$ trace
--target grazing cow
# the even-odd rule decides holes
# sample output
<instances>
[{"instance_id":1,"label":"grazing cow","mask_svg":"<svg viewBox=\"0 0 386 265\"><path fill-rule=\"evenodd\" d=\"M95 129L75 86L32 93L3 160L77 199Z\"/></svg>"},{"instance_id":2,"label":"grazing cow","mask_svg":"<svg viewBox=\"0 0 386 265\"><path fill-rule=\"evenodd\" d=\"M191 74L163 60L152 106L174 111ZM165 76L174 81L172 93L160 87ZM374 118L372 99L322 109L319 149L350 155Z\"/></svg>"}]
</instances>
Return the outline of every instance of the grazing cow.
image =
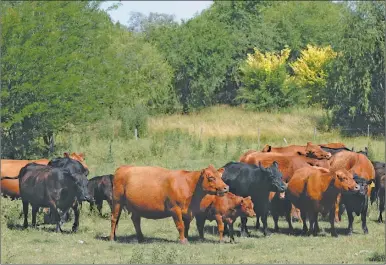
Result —
<instances>
[{"instance_id":1,"label":"grazing cow","mask_svg":"<svg viewBox=\"0 0 386 265\"><path fill-rule=\"evenodd\" d=\"M205 220L207 219L211 221L216 220L220 237L220 242L223 242L224 223L228 224L230 228L229 236L231 242L234 242L233 229L233 224L236 218L240 216L247 217L252 217L257 216L253 210L254 206L250 196L245 198L237 196L229 192L224 195L225 196L206 195L203 199L200 204L200 213L195 215L197 228L201 239L204 240L204 228Z\"/></svg>"},{"instance_id":2,"label":"grazing cow","mask_svg":"<svg viewBox=\"0 0 386 265\"><path fill-rule=\"evenodd\" d=\"M140 222L142 217L149 219L160 219L172 216L178 230L180 243L184 244L188 243L187 237L190 223L194 216L194 214L199 212L200 203L204 196L208 194L224 195L230 188L221 180L222 170L217 170L211 165L200 171L194 171L174 170L158 167L121 166L116 170L113 180L113 208L111 218L111 229L110 240L116 240L115 231L123 206L130 213L136 232L138 242L145 240L141 230Z\"/></svg>"},{"instance_id":3,"label":"grazing cow","mask_svg":"<svg viewBox=\"0 0 386 265\"><path fill-rule=\"evenodd\" d=\"M279 171L282 173L284 181L288 182L296 170L303 167L319 166L321 167L328 168L329 164L328 160L324 159L320 160L307 157L299 155L289 155L271 152L267 153L255 152L245 156L240 162L251 164L258 164L260 161L264 167L271 166L274 161L278 161ZM279 229L278 228L278 215L286 216L289 214L296 218L298 210L293 207L288 203L288 199L283 198L271 201L270 205L271 213L275 222L275 230ZM256 224L256 229L259 229L260 225L259 220L259 214L260 213L256 212L257 217ZM290 229L291 230L292 225L291 218L286 218Z\"/></svg>"},{"instance_id":4,"label":"grazing cow","mask_svg":"<svg viewBox=\"0 0 386 265\"><path fill-rule=\"evenodd\" d=\"M377 196L378 194L379 200L379 216L378 221L379 223L383 223L383 221L382 214L385 208L385 199L386 192L385 194L386 182L386 175L383 175L381 178L380 182L380 186Z\"/></svg>"},{"instance_id":5,"label":"grazing cow","mask_svg":"<svg viewBox=\"0 0 386 265\"><path fill-rule=\"evenodd\" d=\"M340 151L334 155L330 162L330 168L333 172L339 169L345 169L356 175L369 181L372 179L375 180L375 170L371 162L365 155L349 151ZM338 222L340 221L339 213L340 195L338 195L336 204L335 209L335 221ZM373 189L371 185L368 189L368 196L370 196Z\"/></svg>"},{"instance_id":6,"label":"grazing cow","mask_svg":"<svg viewBox=\"0 0 386 265\"><path fill-rule=\"evenodd\" d=\"M279 170L277 162L273 162L272 166L265 168L259 163L258 165L235 162L230 162L224 166L224 172L222 178L227 185L229 185L230 191L234 194L244 197L251 196L254 206L254 210L257 216L261 216L263 224L263 232L266 237L267 233L267 218L269 202L269 195L270 191L279 192L285 192L286 186L282 179L282 175ZM247 224L247 217L241 217L241 232L243 236L249 235L246 224Z\"/></svg>"},{"instance_id":7,"label":"grazing cow","mask_svg":"<svg viewBox=\"0 0 386 265\"><path fill-rule=\"evenodd\" d=\"M380 181L382 176L385 175L386 175L386 170L385 163L383 162L376 161L372 161L373 166L375 170L375 186L371 193L370 198L371 205L378 197L377 194L381 185L381 183Z\"/></svg>"},{"instance_id":8,"label":"grazing cow","mask_svg":"<svg viewBox=\"0 0 386 265\"><path fill-rule=\"evenodd\" d=\"M103 201L106 200L110 206L110 210L112 210L112 182L113 176L114 175L110 174L109 175L97 176L93 178L88 181L88 189L90 196L94 199L95 203L92 200L90 203L90 211L91 213L94 207L94 204L96 204L98 210L100 215L102 216L102 211Z\"/></svg>"},{"instance_id":9,"label":"grazing cow","mask_svg":"<svg viewBox=\"0 0 386 265\"><path fill-rule=\"evenodd\" d=\"M361 215L362 227L365 234L367 234L368 230L366 222L366 217L368 206L368 185L374 181L373 179L369 180L364 179L359 177L354 173L354 178L355 182L359 185L359 191L342 191L341 196L340 204L345 206L347 213L349 222L348 229L349 230L348 234L351 235L353 230L353 222L354 218L353 215L353 211L357 216Z\"/></svg>"},{"instance_id":10,"label":"grazing cow","mask_svg":"<svg viewBox=\"0 0 386 265\"><path fill-rule=\"evenodd\" d=\"M297 154L313 158L320 159L327 159L331 158L331 153L324 151L320 146L310 143L312 142L307 142L307 146L293 145L282 147L273 147L269 145L265 145L265 146L262 151L263 152L281 153L284 154L292 154L290 155Z\"/></svg>"},{"instance_id":11,"label":"grazing cow","mask_svg":"<svg viewBox=\"0 0 386 265\"><path fill-rule=\"evenodd\" d=\"M28 227L27 215L28 217L28 204L32 204L32 225L36 227L36 215L39 207L50 207L50 212L54 214L57 222L56 232L62 231L61 226L68 210L72 207L76 217L71 231L76 232L79 225L79 216L78 201L86 200L90 200L87 188L87 181L88 170L84 168L80 162L67 157L63 158L57 158L50 161L47 166L34 163L28 164L21 169L18 177L19 181L20 193L23 204L24 220L24 228ZM64 211L61 217L57 209Z\"/></svg>"},{"instance_id":12,"label":"grazing cow","mask_svg":"<svg viewBox=\"0 0 386 265\"><path fill-rule=\"evenodd\" d=\"M326 214L329 213L331 228L331 235L335 237L337 236L334 226L334 205L338 193L344 190L358 190L359 188L353 178L352 174L346 170L342 169L335 172L325 172L320 169L312 167L305 167L297 170L288 183L286 195L295 206L300 209L301 215L303 222L303 232L304 234L308 232L316 236L319 230L318 223L318 213ZM308 231L306 220L308 216L310 224L310 230Z\"/></svg>"}]
</instances>

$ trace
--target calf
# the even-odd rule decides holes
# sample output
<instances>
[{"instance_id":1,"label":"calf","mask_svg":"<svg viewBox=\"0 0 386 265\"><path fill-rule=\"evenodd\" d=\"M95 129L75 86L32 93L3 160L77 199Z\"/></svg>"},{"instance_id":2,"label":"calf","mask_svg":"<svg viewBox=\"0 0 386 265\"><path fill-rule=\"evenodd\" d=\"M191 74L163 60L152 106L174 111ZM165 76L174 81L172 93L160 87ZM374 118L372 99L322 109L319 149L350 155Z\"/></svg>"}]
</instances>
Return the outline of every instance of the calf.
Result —
<instances>
[{"instance_id":1,"label":"calf","mask_svg":"<svg viewBox=\"0 0 386 265\"><path fill-rule=\"evenodd\" d=\"M103 201L106 200L110 206L110 210L112 210L112 182L113 176L114 175L110 174L109 175L97 176L93 178L88 181L88 190L89 194L94 200L90 202L90 212L92 212L94 207L94 204L96 204L98 210L100 215L102 216L102 211Z\"/></svg>"},{"instance_id":2,"label":"calf","mask_svg":"<svg viewBox=\"0 0 386 265\"><path fill-rule=\"evenodd\" d=\"M140 222L142 217L150 219L159 219L172 217L179 233L180 243L184 244L188 243L187 237L190 223L194 216L200 209L200 203L206 194L218 195L222 195L227 192L229 188L222 180L221 175L223 170L217 170L212 165L199 171L171 170L159 167L148 167L122 166L117 169L114 175L113 182L113 209L111 217L111 227L110 240L115 240L115 232L123 206L130 213L136 232L138 242L142 242L144 239L141 229Z\"/></svg>"},{"instance_id":3,"label":"calf","mask_svg":"<svg viewBox=\"0 0 386 265\"><path fill-rule=\"evenodd\" d=\"M379 223L383 223L383 221L382 214L385 208L385 199L386 191L385 193L386 183L386 175L383 175L381 178L380 182L380 186L377 196L378 194L379 202L379 216L378 221Z\"/></svg>"},{"instance_id":4,"label":"calf","mask_svg":"<svg viewBox=\"0 0 386 265\"><path fill-rule=\"evenodd\" d=\"M258 165L254 165L237 162L231 162L222 167L224 168L223 179L225 183L229 185L231 192L239 196L246 197L250 196L254 205L254 210L257 216L262 216L263 232L266 237L267 233L267 220L269 201L269 195L270 191L279 192L285 191L286 186L282 179L282 175L278 169L278 165L277 162L273 162L272 166L265 168L259 163ZM243 236L249 235L246 224L247 224L247 217L241 217L241 232Z\"/></svg>"},{"instance_id":5,"label":"calf","mask_svg":"<svg viewBox=\"0 0 386 265\"><path fill-rule=\"evenodd\" d=\"M368 185L372 183L374 179L367 180L358 176L354 173L354 178L355 182L359 185L359 191L343 191L341 194L341 198L340 203L344 205L346 209L348 217L349 222L348 229L349 230L348 234L351 235L353 230L353 222L354 218L353 215L353 211L357 216L361 215L362 224L362 228L365 234L367 234L368 230L366 222L366 217L368 206Z\"/></svg>"},{"instance_id":6,"label":"calf","mask_svg":"<svg viewBox=\"0 0 386 265\"><path fill-rule=\"evenodd\" d=\"M18 177L19 181L20 193L23 205L24 221L24 228L28 227L27 215L28 217L28 204L32 204L32 225L36 227L36 215L39 207L50 207L50 212L55 215L57 223L56 232L62 231L61 226L70 207L74 209L75 218L72 230L73 232L77 231L79 224L79 212L77 200L89 200L87 188L87 178L88 170L83 167L81 163L70 158L58 158L50 161L47 166L34 163L28 164L21 169ZM61 217L58 210L60 208L63 212Z\"/></svg>"},{"instance_id":7,"label":"calf","mask_svg":"<svg viewBox=\"0 0 386 265\"><path fill-rule=\"evenodd\" d=\"M380 188L381 184L381 177L384 175L386 175L386 167L384 162L375 161L371 161L375 170L375 186L372 190L371 192L370 199L371 205L378 198L377 194Z\"/></svg>"},{"instance_id":8,"label":"calf","mask_svg":"<svg viewBox=\"0 0 386 265\"><path fill-rule=\"evenodd\" d=\"M359 190L358 186L354 180L352 174L346 170L339 170L335 172L325 172L317 168L311 167L309 168L301 168L296 171L288 183L286 195L295 206L300 209L301 215L303 222L303 233L312 233L315 237L318 232L318 214L319 212L323 214L329 213L329 217L331 226L331 235L336 237L337 235L334 226L334 216L335 210L334 206L338 193L344 190ZM308 231L306 220L307 216L309 218L310 226L310 230Z\"/></svg>"},{"instance_id":9,"label":"calf","mask_svg":"<svg viewBox=\"0 0 386 265\"><path fill-rule=\"evenodd\" d=\"M252 217L256 216L256 215L253 209L254 206L251 197L242 198L229 192L224 195L225 196L206 195L203 199L200 204L200 212L195 215L197 228L201 239L204 239L204 228L205 220L207 219L211 221L216 220L220 237L220 242L223 242L224 223L228 224L230 228L229 236L231 242L234 242L233 229L233 224L236 218L240 216L247 217Z\"/></svg>"}]
</instances>

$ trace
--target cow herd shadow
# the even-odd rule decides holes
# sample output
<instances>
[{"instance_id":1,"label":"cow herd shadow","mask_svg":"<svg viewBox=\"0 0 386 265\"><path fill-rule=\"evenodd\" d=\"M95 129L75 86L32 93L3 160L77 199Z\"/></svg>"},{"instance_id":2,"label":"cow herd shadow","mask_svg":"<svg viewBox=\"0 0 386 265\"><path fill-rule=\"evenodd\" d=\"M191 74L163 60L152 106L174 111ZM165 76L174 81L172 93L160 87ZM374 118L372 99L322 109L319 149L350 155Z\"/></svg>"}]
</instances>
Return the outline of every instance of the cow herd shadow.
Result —
<instances>
[{"instance_id":1,"label":"cow herd shadow","mask_svg":"<svg viewBox=\"0 0 386 265\"><path fill-rule=\"evenodd\" d=\"M178 241L177 237L175 240L162 238L157 238L150 236L146 236L145 234L144 241L140 243L142 244L163 243L169 243L174 244L178 242ZM116 238L115 242L116 242L124 244L133 244L138 243L135 233L131 235L123 236L116 236ZM218 243L218 240L206 239L202 240L197 236L189 236L187 240L191 243L203 242L204 243ZM103 241L110 241L109 236L102 236L98 235L100 236L95 236L95 239Z\"/></svg>"}]
</instances>

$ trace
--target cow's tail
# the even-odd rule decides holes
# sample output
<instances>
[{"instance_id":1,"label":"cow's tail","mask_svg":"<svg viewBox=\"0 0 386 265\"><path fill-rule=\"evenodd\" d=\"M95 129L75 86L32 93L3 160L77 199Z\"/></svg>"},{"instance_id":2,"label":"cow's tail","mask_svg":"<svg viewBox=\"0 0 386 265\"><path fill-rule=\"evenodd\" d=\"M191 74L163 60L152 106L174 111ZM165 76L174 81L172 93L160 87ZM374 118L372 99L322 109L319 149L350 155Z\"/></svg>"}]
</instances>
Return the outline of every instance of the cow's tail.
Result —
<instances>
[{"instance_id":1,"label":"cow's tail","mask_svg":"<svg viewBox=\"0 0 386 265\"><path fill-rule=\"evenodd\" d=\"M3 176L5 177L1 177L1 180L6 179L19 179L19 176L15 177Z\"/></svg>"}]
</instances>

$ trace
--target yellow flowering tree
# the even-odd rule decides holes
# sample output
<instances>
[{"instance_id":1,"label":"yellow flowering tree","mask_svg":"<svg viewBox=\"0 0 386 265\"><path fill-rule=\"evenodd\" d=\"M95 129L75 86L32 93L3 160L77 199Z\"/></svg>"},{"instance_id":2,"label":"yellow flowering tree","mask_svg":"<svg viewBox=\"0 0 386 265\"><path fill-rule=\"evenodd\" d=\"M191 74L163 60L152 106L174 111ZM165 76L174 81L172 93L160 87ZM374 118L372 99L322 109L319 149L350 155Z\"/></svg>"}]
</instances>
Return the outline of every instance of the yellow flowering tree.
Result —
<instances>
[{"instance_id":1,"label":"yellow flowering tree","mask_svg":"<svg viewBox=\"0 0 386 265\"><path fill-rule=\"evenodd\" d=\"M301 56L294 62L289 64L293 71L294 75L289 79L300 89L304 89L306 94L308 98L309 103L322 103L325 99L324 94L326 87L328 75L327 66L333 59L337 57L337 52L334 52L331 46L321 47L307 45L306 49L301 51Z\"/></svg>"},{"instance_id":2,"label":"yellow flowering tree","mask_svg":"<svg viewBox=\"0 0 386 265\"><path fill-rule=\"evenodd\" d=\"M286 48L278 52L269 52L263 53L255 48L253 54L248 54L246 59L240 67L242 85L238 92L237 99L239 100L248 107L256 109L268 109L284 107L290 105L292 101L289 95L291 91L290 86L291 82L288 82L288 76L286 72L286 64L290 54L290 49Z\"/></svg>"}]
</instances>

